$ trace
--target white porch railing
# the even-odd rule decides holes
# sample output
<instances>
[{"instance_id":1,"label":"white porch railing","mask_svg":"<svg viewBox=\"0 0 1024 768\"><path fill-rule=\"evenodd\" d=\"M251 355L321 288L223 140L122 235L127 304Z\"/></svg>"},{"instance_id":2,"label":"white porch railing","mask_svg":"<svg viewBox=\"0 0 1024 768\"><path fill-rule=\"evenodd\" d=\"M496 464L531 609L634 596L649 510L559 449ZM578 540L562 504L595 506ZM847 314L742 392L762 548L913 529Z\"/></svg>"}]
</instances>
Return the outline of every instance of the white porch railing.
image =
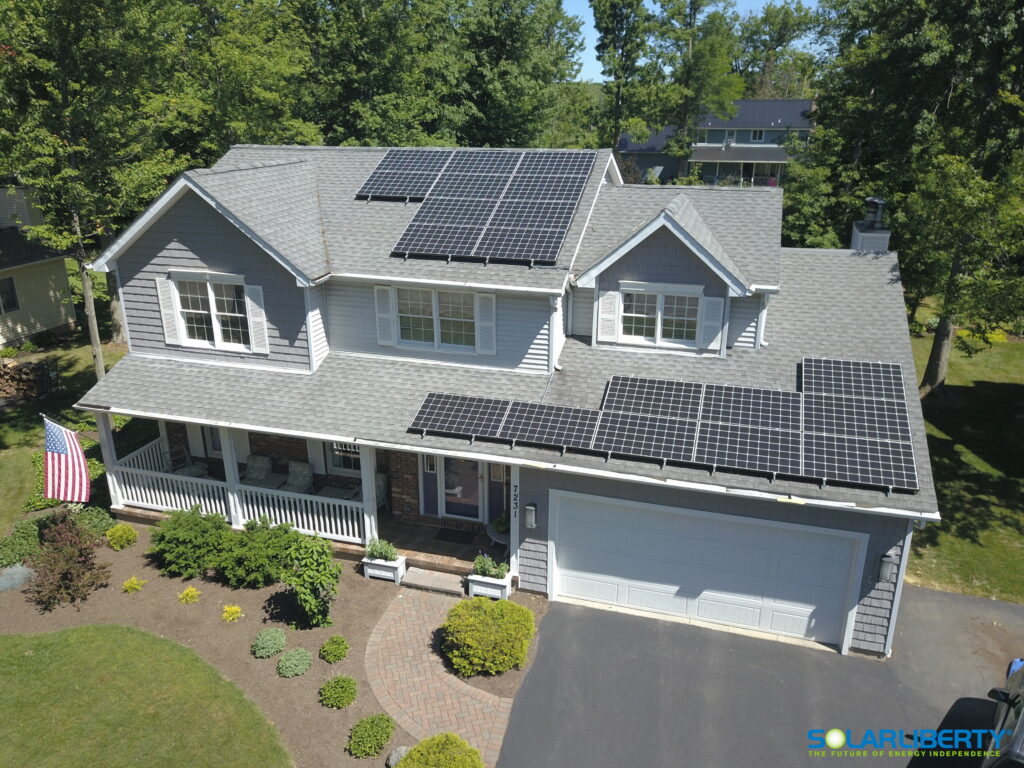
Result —
<instances>
[{"instance_id":1,"label":"white porch railing","mask_svg":"<svg viewBox=\"0 0 1024 768\"><path fill-rule=\"evenodd\" d=\"M219 514L230 520L227 486L224 482L203 478L195 478L159 472L122 467L116 470L116 480L122 504L162 511L185 509L198 505L203 512L209 514Z\"/></svg>"},{"instance_id":2,"label":"white porch railing","mask_svg":"<svg viewBox=\"0 0 1024 768\"><path fill-rule=\"evenodd\" d=\"M266 517L274 524L289 523L298 531L337 540L358 543L363 543L364 525L363 507L361 503L319 496L264 489L242 484L237 488L243 522Z\"/></svg>"},{"instance_id":3,"label":"white porch railing","mask_svg":"<svg viewBox=\"0 0 1024 768\"><path fill-rule=\"evenodd\" d=\"M168 469L167 464L168 449L164 439L160 437L126 456L118 461L120 467L158 472L163 472Z\"/></svg>"}]
</instances>

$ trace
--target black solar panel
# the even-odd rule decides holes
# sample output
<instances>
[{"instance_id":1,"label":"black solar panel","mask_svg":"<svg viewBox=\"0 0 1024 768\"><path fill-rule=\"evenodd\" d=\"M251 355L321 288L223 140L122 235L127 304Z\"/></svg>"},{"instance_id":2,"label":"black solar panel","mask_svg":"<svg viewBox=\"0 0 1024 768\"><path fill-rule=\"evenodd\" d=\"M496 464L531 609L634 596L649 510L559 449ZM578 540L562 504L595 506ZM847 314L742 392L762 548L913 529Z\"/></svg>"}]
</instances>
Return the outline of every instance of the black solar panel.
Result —
<instances>
[{"instance_id":1,"label":"black solar panel","mask_svg":"<svg viewBox=\"0 0 1024 768\"><path fill-rule=\"evenodd\" d=\"M889 363L826 359L820 358L804 358L802 362L802 388L805 393L831 394L900 400L906 400L901 365Z\"/></svg>"},{"instance_id":2,"label":"black solar panel","mask_svg":"<svg viewBox=\"0 0 1024 768\"><path fill-rule=\"evenodd\" d=\"M471 226L482 227L486 225L493 214L497 200L470 200L447 198L437 198L432 196L421 205L414 218L413 226L431 225L440 226Z\"/></svg>"},{"instance_id":3,"label":"black solar panel","mask_svg":"<svg viewBox=\"0 0 1024 768\"><path fill-rule=\"evenodd\" d=\"M870 485L906 490L918 490L918 483L913 451L911 444L906 442L894 442L808 433L803 434L804 457L803 476L847 483Z\"/></svg>"},{"instance_id":4,"label":"black solar panel","mask_svg":"<svg viewBox=\"0 0 1024 768\"><path fill-rule=\"evenodd\" d=\"M800 407L801 397L799 393L765 389L708 384L704 389L704 395L699 418L704 421L786 430L800 430Z\"/></svg>"},{"instance_id":5,"label":"black solar panel","mask_svg":"<svg viewBox=\"0 0 1024 768\"><path fill-rule=\"evenodd\" d=\"M595 410L514 401L509 411L498 437L517 442L524 442L584 449L590 448L600 412Z\"/></svg>"},{"instance_id":6,"label":"black solar panel","mask_svg":"<svg viewBox=\"0 0 1024 768\"><path fill-rule=\"evenodd\" d=\"M376 167L375 171L417 172L432 173L436 176L440 172L455 151L450 149L398 148L389 150L385 156Z\"/></svg>"},{"instance_id":7,"label":"black solar panel","mask_svg":"<svg viewBox=\"0 0 1024 768\"><path fill-rule=\"evenodd\" d=\"M426 397L411 425L411 429L425 431L461 435L487 437L497 437L512 401L498 399L457 395L442 393L429 393Z\"/></svg>"},{"instance_id":8,"label":"black solar panel","mask_svg":"<svg viewBox=\"0 0 1024 768\"><path fill-rule=\"evenodd\" d=\"M438 224L426 224L422 225L411 225L403 234L394 250L411 255L422 255L468 257L473 254L477 242L484 229L480 227L443 226Z\"/></svg>"},{"instance_id":9,"label":"black solar panel","mask_svg":"<svg viewBox=\"0 0 1024 768\"><path fill-rule=\"evenodd\" d=\"M773 429L765 429L738 424L723 424L700 421L694 459L696 463L712 465L716 467L795 476L801 475L801 437L799 432Z\"/></svg>"},{"instance_id":10,"label":"black solar panel","mask_svg":"<svg viewBox=\"0 0 1024 768\"><path fill-rule=\"evenodd\" d=\"M480 200L497 200L508 183L508 175L471 174L467 173L451 173L447 171L440 176L431 192L431 197L441 197Z\"/></svg>"},{"instance_id":11,"label":"black solar panel","mask_svg":"<svg viewBox=\"0 0 1024 768\"><path fill-rule=\"evenodd\" d=\"M696 428L696 422L692 421L643 415L642 414L602 411L592 448L598 451L635 457L684 462L692 462Z\"/></svg>"},{"instance_id":12,"label":"black solar panel","mask_svg":"<svg viewBox=\"0 0 1024 768\"><path fill-rule=\"evenodd\" d=\"M610 381L602 405L603 410L621 411L688 419L698 419L701 397L704 386L700 383L621 376L613 376Z\"/></svg>"},{"instance_id":13,"label":"black solar panel","mask_svg":"<svg viewBox=\"0 0 1024 768\"><path fill-rule=\"evenodd\" d=\"M485 232L475 253L475 257L489 261L521 261L551 263L555 262L564 237L564 232L553 230L538 230L510 229L489 227Z\"/></svg>"},{"instance_id":14,"label":"black solar panel","mask_svg":"<svg viewBox=\"0 0 1024 768\"><path fill-rule=\"evenodd\" d=\"M903 401L859 398L838 395L804 394L804 430L808 432L885 440L910 441L911 435L907 407Z\"/></svg>"},{"instance_id":15,"label":"black solar panel","mask_svg":"<svg viewBox=\"0 0 1024 768\"><path fill-rule=\"evenodd\" d=\"M362 198L372 197L398 199L422 200L434 183L444 166L453 155L453 150L409 149L401 148L389 150L371 174L357 192L357 197Z\"/></svg>"},{"instance_id":16,"label":"black solar panel","mask_svg":"<svg viewBox=\"0 0 1024 768\"><path fill-rule=\"evenodd\" d=\"M490 224L494 227L526 229L550 229L562 231L568 228L575 208L575 201L502 200L497 206Z\"/></svg>"},{"instance_id":17,"label":"black solar panel","mask_svg":"<svg viewBox=\"0 0 1024 768\"><path fill-rule=\"evenodd\" d=\"M516 174L503 195L505 199L516 199L557 201L570 201L575 204L578 200L587 180L587 176L572 177L524 175Z\"/></svg>"},{"instance_id":18,"label":"black solar panel","mask_svg":"<svg viewBox=\"0 0 1024 768\"><path fill-rule=\"evenodd\" d=\"M595 153L580 151L576 152L526 152L519 166L518 175L577 176L588 176L595 160Z\"/></svg>"},{"instance_id":19,"label":"black solar panel","mask_svg":"<svg viewBox=\"0 0 1024 768\"><path fill-rule=\"evenodd\" d=\"M501 175L507 179L519 164L524 153L519 151L497 150L475 150L473 151L456 151L454 157L447 167L447 172Z\"/></svg>"}]
</instances>

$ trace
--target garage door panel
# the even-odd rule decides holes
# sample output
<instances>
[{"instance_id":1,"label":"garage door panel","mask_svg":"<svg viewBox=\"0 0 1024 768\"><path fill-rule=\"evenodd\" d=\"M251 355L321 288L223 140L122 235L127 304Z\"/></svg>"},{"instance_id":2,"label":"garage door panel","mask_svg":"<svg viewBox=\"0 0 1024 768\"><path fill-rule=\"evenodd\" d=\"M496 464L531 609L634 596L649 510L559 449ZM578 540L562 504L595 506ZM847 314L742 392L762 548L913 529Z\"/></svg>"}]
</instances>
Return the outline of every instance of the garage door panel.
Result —
<instances>
[{"instance_id":1,"label":"garage door panel","mask_svg":"<svg viewBox=\"0 0 1024 768\"><path fill-rule=\"evenodd\" d=\"M555 536L557 594L673 614L839 644L846 616L847 590L857 546L851 538L768 524L752 519L668 511L614 500L561 497Z\"/></svg>"}]
</instances>

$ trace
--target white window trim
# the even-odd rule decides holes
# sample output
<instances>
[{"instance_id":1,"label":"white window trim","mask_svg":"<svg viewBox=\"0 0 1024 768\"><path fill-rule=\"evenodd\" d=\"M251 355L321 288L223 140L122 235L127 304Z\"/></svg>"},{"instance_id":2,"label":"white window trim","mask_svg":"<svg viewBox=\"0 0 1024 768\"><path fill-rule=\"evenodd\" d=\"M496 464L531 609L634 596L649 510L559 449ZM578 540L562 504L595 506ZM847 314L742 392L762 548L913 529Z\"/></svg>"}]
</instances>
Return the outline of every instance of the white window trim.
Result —
<instances>
[{"instance_id":1,"label":"white window trim","mask_svg":"<svg viewBox=\"0 0 1024 768\"><path fill-rule=\"evenodd\" d=\"M619 285L619 342L631 345L673 349L698 350L700 342L700 325L701 301L703 297L703 286L682 284L648 283L621 281ZM692 342L667 339L662 338L662 331L664 316L664 301L666 296L693 298L698 300L695 338ZM655 330L655 338L653 342L647 337L629 335L625 333L622 321L624 314L624 293L646 293L656 295L657 299Z\"/></svg>"},{"instance_id":2,"label":"white window trim","mask_svg":"<svg viewBox=\"0 0 1024 768\"><path fill-rule=\"evenodd\" d=\"M360 457L359 447L353 444L343 443L335 441L334 443L325 441L323 444L325 453L325 467L328 475L361 478L361 468L353 470L342 468L338 468L333 465L332 459L333 445L336 444L343 446L343 452L354 454L356 458Z\"/></svg>"},{"instance_id":3,"label":"white window trim","mask_svg":"<svg viewBox=\"0 0 1024 768\"><path fill-rule=\"evenodd\" d=\"M222 331L216 308L216 301L212 285L218 283L245 286L244 277L225 273L194 271L175 271L169 272L169 277L174 289L175 314L181 346L212 350L252 353L251 339L252 329L252 321L249 314L248 301L244 301L246 321L250 336L250 345L226 342L222 341ZM210 342L189 338L185 324L181 305L179 284L180 281L205 283L207 289L214 340Z\"/></svg>"},{"instance_id":4,"label":"white window trim","mask_svg":"<svg viewBox=\"0 0 1024 768\"><path fill-rule=\"evenodd\" d=\"M0 295L0 315L7 314L19 311L21 309L20 304L20 298L18 295L17 283L13 275L5 276L0 279L7 279L11 280L12 291L13 291L15 298L16 306L10 309L6 308L3 304L2 295Z\"/></svg>"},{"instance_id":5,"label":"white window trim","mask_svg":"<svg viewBox=\"0 0 1024 768\"><path fill-rule=\"evenodd\" d=\"M765 143L765 133L763 129L751 129L750 134L750 141L753 143ZM759 133L760 137L755 139L755 133Z\"/></svg>"},{"instance_id":6,"label":"white window trim","mask_svg":"<svg viewBox=\"0 0 1024 768\"><path fill-rule=\"evenodd\" d=\"M217 426L201 425L202 438L206 457L222 458L223 454L223 450L214 450L213 435L217 433L219 441L220 437Z\"/></svg>"},{"instance_id":7,"label":"white window trim","mask_svg":"<svg viewBox=\"0 0 1024 768\"><path fill-rule=\"evenodd\" d=\"M476 296L473 292L427 288L405 287L394 287L394 315L396 347L440 351L448 353L473 355L477 354L477 345L460 345L441 343L441 322L438 296L439 292L454 293L472 297ZM431 297L434 343L401 339L401 322L399 309L400 303L398 293L402 290L409 290L430 291ZM474 342L476 342L477 326L476 306L474 298L473 308Z\"/></svg>"}]
</instances>

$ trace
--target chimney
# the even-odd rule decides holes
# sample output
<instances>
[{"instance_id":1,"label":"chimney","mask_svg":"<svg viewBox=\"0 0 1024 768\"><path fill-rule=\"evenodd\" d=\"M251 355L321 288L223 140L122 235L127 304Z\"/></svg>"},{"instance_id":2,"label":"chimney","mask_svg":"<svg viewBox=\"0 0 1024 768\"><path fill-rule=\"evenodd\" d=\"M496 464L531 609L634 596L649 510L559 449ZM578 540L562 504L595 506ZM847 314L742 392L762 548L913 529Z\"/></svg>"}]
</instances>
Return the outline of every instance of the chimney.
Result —
<instances>
[{"instance_id":1,"label":"chimney","mask_svg":"<svg viewBox=\"0 0 1024 768\"><path fill-rule=\"evenodd\" d=\"M882 220L885 206L885 200L878 197L867 197L866 202L865 218L853 224L850 248L857 251L878 252L888 251L889 241L891 232L883 226Z\"/></svg>"}]
</instances>

